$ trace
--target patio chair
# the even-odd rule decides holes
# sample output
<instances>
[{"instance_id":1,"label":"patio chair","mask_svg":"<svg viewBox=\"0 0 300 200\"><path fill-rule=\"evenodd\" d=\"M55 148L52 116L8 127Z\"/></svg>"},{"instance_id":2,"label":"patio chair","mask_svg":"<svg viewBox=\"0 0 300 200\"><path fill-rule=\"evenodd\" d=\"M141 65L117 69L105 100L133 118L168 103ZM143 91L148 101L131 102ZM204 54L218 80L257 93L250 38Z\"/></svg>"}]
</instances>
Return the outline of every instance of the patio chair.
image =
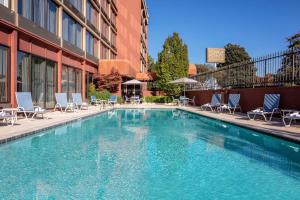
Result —
<instances>
[{"instance_id":1,"label":"patio chair","mask_svg":"<svg viewBox=\"0 0 300 200\"><path fill-rule=\"evenodd\" d=\"M172 96L172 102L174 105L178 105L179 103L179 99L174 98L174 96Z\"/></svg>"},{"instance_id":2,"label":"patio chair","mask_svg":"<svg viewBox=\"0 0 300 200\"><path fill-rule=\"evenodd\" d=\"M17 106L18 112L18 113L22 113L25 115L26 119L32 115L31 118L33 118L39 114L43 117L41 118L45 117L43 115L45 112L45 110L39 106L34 106L32 101L32 97L30 92L16 92L15 94L17 102L18 108Z\"/></svg>"},{"instance_id":3,"label":"patio chair","mask_svg":"<svg viewBox=\"0 0 300 200\"><path fill-rule=\"evenodd\" d=\"M68 103L67 96L67 94L65 93L55 93L56 104L54 108L55 111L58 107L61 111L65 111L65 112L69 110L72 111L74 111L75 105L74 107L74 103Z\"/></svg>"},{"instance_id":4,"label":"patio chair","mask_svg":"<svg viewBox=\"0 0 300 200\"><path fill-rule=\"evenodd\" d=\"M271 121L274 113L280 113L279 106L280 98L280 94L265 94L263 107L258 108L247 113L248 117L250 120L254 120L257 115L263 116L266 122L267 120L267 115L270 115L269 121ZM252 118L250 117L253 116Z\"/></svg>"},{"instance_id":5,"label":"patio chair","mask_svg":"<svg viewBox=\"0 0 300 200\"><path fill-rule=\"evenodd\" d=\"M282 120L284 124L286 127L290 127L293 120L300 120L300 111L295 111L292 113L290 113L282 117ZM287 120L289 120L288 122L287 124Z\"/></svg>"},{"instance_id":6,"label":"patio chair","mask_svg":"<svg viewBox=\"0 0 300 200\"><path fill-rule=\"evenodd\" d=\"M12 126L13 126L16 120L16 116L11 115L5 112L1 111L0 114L0 120L2 120L8 124L10 120Z\"/></svg>"},{"instance_id":7,"label":"patio chair","mask_svg":"<svg viewBox=\"0 0 300 200\"><path fill-rule=\"evenodd\" d=\"M108 99L108 103L110 106L114 106L117 102L117 96L111 96L109 100Z\"/></svg>"},{"instance_id":8,"label":"patio chair","mask_svg":"<svg viewBox=\"0 0 300 200\"><path fill-rule=\"evenodd\" d=\"M194 106L196 105L195 102L195 98L197 97L193 96L193 98L188 100L188 104L189 103Z\"/></svg>"},{"instance_id":9,"label":"patio chair","mask_svg":"<svg viewBox=\"0 0 300 200\"><path fill-rule=\"evenodd\" d=\"M84 109L88 109L88 103L82 101L82 98L81 93L72 93L72 99L75 106L76 108L81 110Z\"/></svg>"},{"instance_id":10,"label":"patio chair","mask_svg":"<svg viewBox=\"0 0 300 200\"><path fill-rule=\"evenodd\" d=\"M221 111L228 110L230 114L234 114L237 109L241 110L241 108L239 104L240 100L240 94L229 94L228 104L225 104L219 107L218 109Z\"/></svg>"},{"instance_id":11,"label":"patio chair","mask_svg":"<svg viewBox=\"0 0 300 200\"><path fill-rule=\"evenodd\" d=\"M91 96L90 99L91 104L94 105L98 105L99 104L99 100L98 99L97 100L95 96Z\"/></svg>"},{"instance_id":12,"label":"patio chair","mask_svg":"<svg viewBox=\"0 0 300 200\"><path fill-rule=\"evenodd\" d=\"M127 95L125 95L124 98L124 103L126 104L127 103L131 103L130 97L129 99Z\"/></svg>"},{"instance_id":13,"label":"patio chair","mask_svg":"<svg viewBox=\"0 0 300 200\"><path fill-rule=\"evenodd\" d=\"M221 106L221 94L213 94L211 101L211 103L207 103L201 106L200 109L204 110L209 109L212 111L213 111L220 106Z\"/></svg>"}]
</instances>

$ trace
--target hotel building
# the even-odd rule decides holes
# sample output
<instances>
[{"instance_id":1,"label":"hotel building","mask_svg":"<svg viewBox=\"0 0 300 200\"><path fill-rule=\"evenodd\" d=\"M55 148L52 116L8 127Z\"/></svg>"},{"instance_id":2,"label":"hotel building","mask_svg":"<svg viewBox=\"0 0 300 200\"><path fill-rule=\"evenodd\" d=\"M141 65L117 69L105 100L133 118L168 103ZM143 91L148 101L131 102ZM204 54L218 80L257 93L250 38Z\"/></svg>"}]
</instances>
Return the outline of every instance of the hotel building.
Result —
<instances>
[{"instance_id":1,"label":"hotel building","mask_svg":"<svg viewBox=\"0 0 300 200\"><path fill-rule=\"evenodd\" d=\"M101 74L108 74L113 67L126 79L136 78L147 79L146 67L148 50L147 38L148 32L148 14L145 0L27 0L0 0L0 107L16 107L15 92L31 92L34 103L46 108L53 108L55 103L54 93L59 92L66 92L69 97L72 92L81 92L84 98L87 94L87 87L92 81L94 76Z\"/></svg>"}]
</instances>

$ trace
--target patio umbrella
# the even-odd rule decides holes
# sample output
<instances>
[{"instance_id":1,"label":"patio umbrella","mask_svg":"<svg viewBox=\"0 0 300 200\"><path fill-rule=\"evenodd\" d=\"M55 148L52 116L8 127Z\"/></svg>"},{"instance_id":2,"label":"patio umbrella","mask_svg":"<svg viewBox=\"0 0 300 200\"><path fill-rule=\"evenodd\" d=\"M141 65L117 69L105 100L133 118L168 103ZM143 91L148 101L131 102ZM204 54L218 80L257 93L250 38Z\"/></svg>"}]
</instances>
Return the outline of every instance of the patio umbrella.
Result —
<instances>
[{"instance_id":1,"label":"patio umbrella","mask_svg":"<svg viewBox=\"0 0 300 200\"><path fill-rule=\"evenodd\" d=\"M185 95L185 85L191 84L195 84L198 83L196 80L184 77L185 78L181 78L170 82L172 84L179 84L184 85L184 97Z\"/></svg>"},{"instance_id":2,"label":"patio umbrella","mask_svg":"<svg viewBox=\"0 0 300 200\"><path fill-rule=\"evenodd\" d=\"M129 81L127 81L121 84L128 86L126 85L134 85L134 91L133 92L135 96L135 85L142 85L143 83L142 82L135 79Z\"/></svg>"}]
</instances>

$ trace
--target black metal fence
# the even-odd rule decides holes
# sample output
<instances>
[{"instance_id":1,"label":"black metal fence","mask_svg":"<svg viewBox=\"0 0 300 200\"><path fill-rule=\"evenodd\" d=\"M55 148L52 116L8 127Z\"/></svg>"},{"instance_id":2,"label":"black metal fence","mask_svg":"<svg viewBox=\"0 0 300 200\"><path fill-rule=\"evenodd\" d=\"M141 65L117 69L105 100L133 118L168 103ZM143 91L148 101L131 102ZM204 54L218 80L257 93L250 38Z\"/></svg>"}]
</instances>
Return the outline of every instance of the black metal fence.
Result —
<instances>
[{"instance_id":1,"label":"black metal fence","mask_svg":"<svg viewBox=\"0 0 300 200\"><path fill-rule=\"evenodd\" d=\"M290 50L275 53L262 57L254 58L248 61L237 63L219 68L213 70L190 77L198 81L198 84L189 87L190 90L206 90L211 89L234 88L246 88L263 87L286 86L293 86L300 85L300 49L288 49Z\"/></svg>"}]
</instances>

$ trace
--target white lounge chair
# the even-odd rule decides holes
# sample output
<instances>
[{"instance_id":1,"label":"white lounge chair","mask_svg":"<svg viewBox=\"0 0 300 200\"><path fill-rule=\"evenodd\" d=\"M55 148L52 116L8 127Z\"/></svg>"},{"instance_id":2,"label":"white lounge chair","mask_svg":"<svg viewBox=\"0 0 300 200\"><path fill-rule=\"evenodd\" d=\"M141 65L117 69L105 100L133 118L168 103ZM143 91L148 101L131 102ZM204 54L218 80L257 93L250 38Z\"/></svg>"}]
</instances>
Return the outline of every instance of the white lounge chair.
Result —
<instances>
[{"instance_id":1,"label":"white lounge chair","mask_svg":"<svg viewBox=\"0 0 300 200\"><path fill-rule=\"evenodd\" d=\"M55 111L58 107L61 111L65 111L65 112L69 110L72 111L74 111L75 106L74 103L68 103L67 97L66 93L55 93L56 104L54 108Z\"/></svg>"},{"instance_id":2,"label":"white lounge chair","mask_svg":"<svg viewBox=\"0 0 300 200\"><path fill-rule=\"evenodd\" d=\"M202 110L211 109L209 110L213 111L220 106L221 106L221 94L213 94L211 101L211 103L209 103L205 104L200 107Z\"/></svg>"},{"instance_id":3,"label":"white lounge chair","mask_svg":"<svg viewBox=\"0 0 300 200\"><path fill-rule=\"evenodd\" d=\"M280 98L280 94L265 94L263 107L258 108L247 113L248 117L250 120L254 120L256 116L263 116L264 120L267 121L267 115L270 115L269 121L271 121L274 113L280 113L279 106ZM252 116L254 117L251 117Z\"/></svg>"},{"instance_id":4,"label":"white lounge chair","mask_svg":"<svg viewBox=\"0 0 300 200\"><path fill-rule=\"evenodd\" d=\"M32 97L30 92L16 92L15 94L18 106L17 109L18 109L18 113L22 113L25 115L26 119L32 115L31 118L33 118L39 114L43 117L42 118L44 117L45 109L44 109L39 106L34 106L32 101Z\"/></svg>"},{"instance_id":5,"label":"white lounge chair","mask_svg":"<svg viewBox=\"0 0 300 200\"><path fill-rule=\"evenodd\" d=\"M284 124L286 127L290 127L293 120L300 120L300 111L295 111L292 113L290 113L282 117L282 120Z\"/></svg>"},{"instance_id":6,"label":"white lounge chair","mask_svg":"<svg viewBox=\"0 0 300 200\"><path fill-rule=\"evenodd\" d=\"M228 110L230 114L234 114L237 109L240 109L241 111L241 108L239 104L240 100L240 94L229 94L228 104L225 104L221 106L218 108L220 112L221 111Z\"/></svg>"},{"instance_id":7,"label":"white lounge chair","mask_svg":"<svg viewBox=\"0 0 300 200\"><path fill-rule=\"evenodd\" d=\"M88 109L88 103L82 101L82 98L81 93L72 93L72 99L74 104L77 108L78 109L82 110L83 109Z\"/></svg>"}]
</instances>

